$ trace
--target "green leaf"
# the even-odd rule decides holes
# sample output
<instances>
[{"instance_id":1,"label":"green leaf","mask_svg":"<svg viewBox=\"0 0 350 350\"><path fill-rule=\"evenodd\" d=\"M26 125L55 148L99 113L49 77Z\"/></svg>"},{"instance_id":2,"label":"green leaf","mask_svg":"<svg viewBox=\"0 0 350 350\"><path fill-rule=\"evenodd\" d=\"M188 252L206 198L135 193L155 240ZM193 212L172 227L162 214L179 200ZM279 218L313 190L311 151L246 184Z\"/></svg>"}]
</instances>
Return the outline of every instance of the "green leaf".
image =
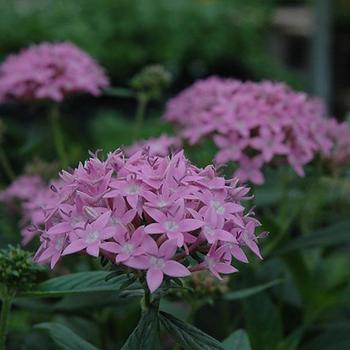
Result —
<instances>
[{"instance_id":1,"label":"green leaf","mask_svg":"<svg viewBox=\"0 0 350 350\"><path fill-rule=\"evenodd\" d=\"M126 342L120 350L160 350L159 333L159 320L158 309L154 307L150 307L147 311L143 313L139 322L137 326L133 332L129 337Z\"/></svg>"},{"instance_id":2,"label":"green leaf","mask_svg":"<svg viewBox=\"0 0 350 350\"><path fill-rule=\"evenodd\" d=\"M335 224L319 230L309 235L298 238L292 240L286 245L277 251L279 252L275 253L279 255L292 251L318 247L323 247L345 243L350 241L350 220L345 220Z\"/></svg>"},{"instance_id":3,"label":"green leaf","mask_svg":"<svg viewBox=\"0 0 350 350\"><path fill-rule=\"evenodd\" d=\"M252 344L253 349L266 350L275 349L283 338L282 320L277 307L274 304L266 292L263 292L258 295L253 296L244 300L243 307L246 328Z\"/></svg>"},{"instance_id":4,"label":"green leaf","mask_svg":"<svg viewBox=\"0 0 350 350\"><path fill-rule=\"evenodd\" d=\"M35 326L35 328L41 329L47 332L56 345L58 345L61 349L68 350L98 350L97 348L76 334L71 330L65 326L61 324L57 323L42 323Z\"/></svg>"},{"instance_id":5,"label":"green leaf","mask_svg":"<svg viewBox=\"0 0 350 350\"><path fill-rule=\"evenodd\" d=\"M335 330L322 333L317 337L300 349L305 350L319 350L323 349L332 350L346 350L350 349L350 344L349 329L344 330L338 329L340 330Z\"/></svg>"},{"instance_id":6,"label":"green leaf","mask_svg":"<svg viewBox=\"0 0 350 350\"><path fill-rule=\"evenodd\" d=\"M274 286L278 284L282 283L283 280L279 279L277 280L271 281L267 283L248 288L238 290L233 292L228 293L223 297L227 300L235 300L245 298L254 295Z\"/></svg>"},{"instance_id":7,"label":"green leaf","mask_svg":"<svg viewBox=\"0 0 350 350\"><path fill-rule=\"evenodd\" d=\"M34 290L22 293L20 296L25 297L57 297L67 295L96 292L101 292L110 291L117 292L122 290L121 287L127 280L127 276L118 276L106 281L105 278L111 273L106 271L95 271L91 272L87 272L75 273L50 279L36 286Z\"/></svg>"},{"instance_id":8,"label":"green leaf","mask_svg":"<svg viewBox=\"0 0 350 350\"><path fill-rule=\"evenodd\" d=\"M241 329L239 329L233 333L226 339L224 340L222 344L226 350L251 350L251 347L250 343L249 338L245 330Z\"/></svg>"},{"instance_id":9,"label":"green leaf","mask_svg":"<svg viewBox=\"0 0 350 350\"><path fill-rule=\"evenodd\" d=\"M164 312L160 312L160 319L162 324L169 334L174 337L177 341L184 349L191 350L224 350L225 348L218 341L207 334L203 332L199 329L181 320L180 320L169 314Z\"/></svg>"}]
</instances>

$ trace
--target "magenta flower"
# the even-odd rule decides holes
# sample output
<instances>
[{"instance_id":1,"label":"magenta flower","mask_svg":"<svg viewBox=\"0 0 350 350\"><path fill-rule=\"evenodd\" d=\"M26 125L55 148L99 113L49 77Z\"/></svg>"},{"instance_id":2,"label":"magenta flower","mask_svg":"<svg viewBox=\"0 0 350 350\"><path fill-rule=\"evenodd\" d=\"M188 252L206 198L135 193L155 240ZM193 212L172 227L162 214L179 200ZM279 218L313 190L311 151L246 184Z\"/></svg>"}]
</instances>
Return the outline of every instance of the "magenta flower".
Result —
<instances>
[{"instance_id":1,"label":"magenta flower","mask_svg":"<svg viewBox=\"0 0 350 350\"><path fill-rule=\"evenodd\" d=\"M90 224L87 224L86 228L79 228L75 230L76 235L75 239L65 248L62 255L66 255L74 253L86 249L87 254L97 257L99 254L99 250L101 246L103 241L113 237L115 233L114 227L107 226L110 219L111 213L107 212L100 216L97 220Z\"/></svg>"},{"instance_id":2,"label":"magenta flower","mask_svg":"<svg viewBox=\"0 0 350 350\"><path fill-rule=\"evenodd\" d=\"M146 277L149 288L152 293L157 289L158 289L162 282L164 277L164 274L171 277L184 277L189 275L192 273L184 266L176 261L172 260L177 248L177 244L175 240L170 239L162 244L159 248L155 245L153 245L153 249L148 256L142 256L138 258L130 259L127 263L128 266L135 267L139 269L146 269L147 271Z\"/></svg>"},{"instance_id":3,"label":"magenta flower","mask_svg":"<svg viewBox=\"0 0 350 350\"><path fill-rule=\"evenodd\" d=\"M302 177L303 167L318 155L329 153L333 143L327 131L324 105L317 99L312 98L303 93L294 91L282 83L275 83L267 81L257 82L242 82L237 80L214 77L198 81L174 98L168 103L164 118L178 127L180 136L191 144L195 144L208 137L212 138L218 148L215 160L219 165L232 161L238 165L234 176L240 177L242 181L250 181L256 184L262 184L264 180L262 169L264 165L279 162L287 163Z\"/></svg>"},{"instance_id":4,"label":"magenta flower","mask_svg":"<svg viewBox=\"0 0 350 350\"><path fill-rule=\"evenodd\" d=\"M43 43L38 45L34 45L22 51L16 55L10 55L3 63L0 67L0 102L16 100L24 101L39 100L50 100L60 102L68 95L80 93L88 93L94 95L99 95L102 89L109 85L108 79L100 66L86 53L71 43L65 42L61 43Z\"/></svg>"},{"instance_id":5,"label":"magenta flower","mask_svg":"<svg viewBox=\"0 0 350 350\"><path fill-rule=\"evenodd\" d=\"M216 245L212 245L203 263L200 263L207 268L213 275L219 279L222 279L220 275L220 273L225 274L229 274L234 273L239 271L230 264L230 260L225 259L225 251L224 247L219 248L217 249Z\"/></svg>"},{"instance_id":6,"label":"magenta flower","mask_svg":"<svg viewBox=\"0 0 350 350\"><path fill-rule=\"evenodd\" d=\"M227 180L217 175L215 168L211 166L201 169L191 164L182 151L172 156L153 156L141 150L128 158L119 149L107 156L106 160L99 159L96 155L70 172L61 172L59 181L51 191L55 195L42 206L41 245L35 257L38 262L49 262L53 268L61 256L76 253L105 257L120 268L139 276L146 270L146 280L149 288L152 292L161 286L164 276L173 277L184 277L189 275L190 271L209 270L215 274L236 272L236 269L230 266L232 258L247 262L246 250L251 250L259 256L258 240L255 236L255 228L260 225L250 212L244 213L243 200L248 200L249 189L238 185L238 179ZM204 261L197 262L192 255L198 253L195 257L202 256Z\"/></svg>"},{"instance_id":7,"label":"magenta flower","mask_svg":"<svg viewBox=\"0 0 350 350\"><path fill-rule=\"evenodd\" d=\"M174 215L170 214L164 214L160 211L156 210L149 210L148 212L156 222L149 225L145 228L146 233L151 234L166 234L169 240L176 240L177 244L179 247L183 246L185 242L192 242L195 240L193 236L188 233L194 231L203 226L204 222L199 220L193 219L184 218L184 209L179 207Z\"/></svg>"},{"instance_id":8,"label":"magenta flower","mask_svg":"<svg viewBox=\"0 0 350 350\"><path fill-rule=\"evenodd\" d=\"M101 244L101 248L109 252L117 254L115 259L116 263L126 262L133 257L136 257L146 253L150 250L149 246L152 245L153 240L152 240L145 234L143 225L134 231L131 236L128 233L124 234L119 234L114 236L116 242L106 242Z\"/></svg>"}]
</instances>

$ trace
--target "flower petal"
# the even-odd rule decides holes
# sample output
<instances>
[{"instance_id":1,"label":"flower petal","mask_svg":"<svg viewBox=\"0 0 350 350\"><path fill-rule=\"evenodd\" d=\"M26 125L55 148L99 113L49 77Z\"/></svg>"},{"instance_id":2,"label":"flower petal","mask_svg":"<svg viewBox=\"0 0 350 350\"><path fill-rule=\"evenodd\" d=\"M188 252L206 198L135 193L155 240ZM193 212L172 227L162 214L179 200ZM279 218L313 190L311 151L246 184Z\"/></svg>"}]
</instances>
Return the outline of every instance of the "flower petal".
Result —
<instances>
[{"instance_id":1,"label":"flower petal","mask_svg":"<svg viewBox=\"0 0 350 350\"><path fill-rule=\"evenodd\" d=\"M191 273L186 267L179 263L175 261L167 261L166 260L165 265L162 270L163 270L164 274L165 274L172 277L182 277L189 276Z\"/></svg>"},{"instance_id":2,"label":"flower petal","mask_svg":"<svg viewBox=\"0 0 350 350\"><path fill-rule=\"evenodd\" d=\"M158 289L162 282L164 277L163 272L159 269L151 269L147 271L146 278L148 286L152 294L156 289Z\"/></svg>"},{"instance_id":3,"label":"flower petal","mask_svg":"<svg viewBox=\"0 0 350 350\"><path fill-rule=\"evenodd\" d=\"M86 244L84 240L83 239L79 239L70 243L64 250L62 254L62 255L66 255L74 253L82 250L86 248Z\"/></svg>"}]
</instances>

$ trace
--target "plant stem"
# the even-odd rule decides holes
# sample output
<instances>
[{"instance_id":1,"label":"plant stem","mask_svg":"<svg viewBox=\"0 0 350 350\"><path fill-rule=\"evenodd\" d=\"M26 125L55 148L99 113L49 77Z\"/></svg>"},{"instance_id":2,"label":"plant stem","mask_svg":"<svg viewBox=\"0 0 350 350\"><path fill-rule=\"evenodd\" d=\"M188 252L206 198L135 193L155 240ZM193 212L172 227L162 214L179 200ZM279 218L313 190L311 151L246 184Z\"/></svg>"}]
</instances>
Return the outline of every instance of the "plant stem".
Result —
<instances>
[{"instance_id":1,"label":"plant stem","mask_svg":"<svg viewBox=\"0 0 350 350\"><path fill-rule=\"evenodd\" d=\"M0 162L7 176L10 180L14 180L15 178L15 173L4 150L2 146L0 144Z\"/></svg>"},{"instance_id":2,"label":"plant stem","mask_svg":"<svg viewBox=\"0 0 350 350\"><path fill-rule=\"evenodd\" d=\"M136 111L135 122L134 137L134 141L136 141L139 136L143 126L144 117L146 108L148 102L148 98L146 94L142 93L140 93L137 98L138 102L137 110Z\"/></svg>"},{"instance_id":3,"label":"plant stem","mask_svg":"<svg viewBox=\"0 0 350 350\"><path fill-rule=\"evenodd\" d=\"M2 300L2 306L0 320L0 350L5 350L8 321L10 313L11 304L12 300L10 297L3 297Z\"/></svg>"},{"instance_id":4,"label":"plant stem","mask_svg":"<svg viewBox=\"0 0 350 350\"><path fill-rule=\"evenodd\" d=\"M67 158L67 154L65 150L64 143L64 139L62 130L60 126L59 120L60 116L59 113L59 108L57 104L53 104L51 108L50 115L50 119L54 142L57 153L60 159L61 165L63 168L67 168L68 164Z\"/></svg>"}]
</instances>

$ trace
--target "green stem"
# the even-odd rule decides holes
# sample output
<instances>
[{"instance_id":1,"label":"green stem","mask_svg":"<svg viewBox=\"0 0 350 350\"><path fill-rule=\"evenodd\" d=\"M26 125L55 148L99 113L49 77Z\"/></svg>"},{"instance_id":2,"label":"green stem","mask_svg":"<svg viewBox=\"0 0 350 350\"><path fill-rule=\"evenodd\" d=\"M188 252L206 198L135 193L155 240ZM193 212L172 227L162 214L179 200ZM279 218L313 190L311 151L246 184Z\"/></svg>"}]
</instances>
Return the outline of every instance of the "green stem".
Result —
<instances>
[{"instance_id":1,"label":"green stem","mask_svg":"<svg viewBox=\"0 0 350 350\"><path fill-rule=\"evenodd\" d=\"M61 128L60 125L59 119L60 117L58 104L57 106L56 104L52 106L50 113L50 119L54 142L57 153L60 159L61 165L63 168L67 168L68 164L67 158L67 154L65 150L63 133Z\"/></svg>"},{"instance_id":2,"label":"green stem","mask_svg":"<svg viewBox=\"0 0 350 350\"><path fill-rule=\"evenodd\" d=\"M7 176L10 180L14 180L15 178L15 173L4 150L0 144L0 162Z\"/></svg>"},{"instance_id":3,"label":"green stem","mask_svg":"<svg viewBox=\"0 0 350 350\"><path fill-rule=\"evenodd\" d=\"M148 102L148 98L146 94L140 93L138 96L138 104L136 112L135 121L134 137L134 141L136 141L139 136L143 126L144 117L146 108Z\"/></svg>"},{"instance_id":4,"label":"green stem","mask_svg":"<svg viewBox=\"0 0 350 350\"><path fill-rule=\"evenodd\" d=\"M0 350L5 350L6 340L7 330L10 311L12 300L10 297L4 297L2 300L2 306L0 320Z\"/></svg>"}]
</instances>

